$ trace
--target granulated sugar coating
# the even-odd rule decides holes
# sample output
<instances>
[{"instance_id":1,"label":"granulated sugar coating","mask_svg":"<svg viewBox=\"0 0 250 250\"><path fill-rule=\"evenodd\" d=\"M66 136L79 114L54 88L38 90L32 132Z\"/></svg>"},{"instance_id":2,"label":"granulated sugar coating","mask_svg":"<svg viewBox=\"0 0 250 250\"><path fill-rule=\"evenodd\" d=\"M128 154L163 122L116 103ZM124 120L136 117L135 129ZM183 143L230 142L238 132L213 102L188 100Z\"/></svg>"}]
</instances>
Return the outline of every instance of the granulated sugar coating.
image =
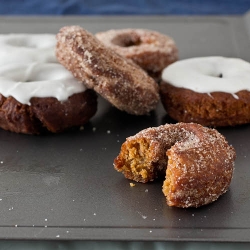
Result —
<instances>
[{"instance_id":1,"label":"granulated sugar coating","mask_svg":"<svg viewBox=\"0 0 250 250\"><path fill-rule=\"evenodd\" d=\"M126 29L114 29L102 32L97 33L96 36L100 41L113 50L117 53L127 58L132 60L149 74L153 77L158 76L160 78L162 70L170 64L178 60L178 50L173 39L168 36L155 31L144 29L134 29L128 28Z\"/></svg>"},{"instance_id":2,"label":"granulated sugar coating","mask_svg":"<svg viewBox=\"0 0 250 250\"><path fill-rule=\"evenodd\" d=\"M150 77L138 66L131 61L124 58L102 44L95 36L78 26L66 26L68 27L63 27L57 35L57 41L56 55L60 63L65 66L68 70L72 72L75 77L85 83L86 86L93 89L101 95L117 108L131 114L139 115L143 115L148 113L155 108L159 100L159 93L158 86L154 80Z\"/></svg>"},{"instance_id":3,"label":"granulated sugar coating","mask_svg":"<svg viewBox=\"0 0 250 250\"><path fill-rule=\"evenodd\" d=\"M179 123L175 124L168 124L143 130L137 134L128 138L122 145L120 153L114 161L114 165L115 169L124 174L126 178L145 183L153 180L161 176L166 176L163 186L163 192L166 197L168 205L180 207L196 207L210 203L214 201L221 195L226 192L231 182L236 154L234 148L228 144L224 137L216 129L210 129L194 123Z\"/></svg>"}]
</instances>

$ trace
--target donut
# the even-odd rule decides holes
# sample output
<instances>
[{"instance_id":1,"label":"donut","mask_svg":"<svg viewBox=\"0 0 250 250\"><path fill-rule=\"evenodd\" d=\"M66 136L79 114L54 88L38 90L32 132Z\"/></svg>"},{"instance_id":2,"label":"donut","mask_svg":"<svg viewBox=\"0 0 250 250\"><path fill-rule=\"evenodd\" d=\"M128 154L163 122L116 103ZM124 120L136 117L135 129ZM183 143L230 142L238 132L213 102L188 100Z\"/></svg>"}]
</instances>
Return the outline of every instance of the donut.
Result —
<instances>
[{"instance_id":1,"label":"donut","mask_svg":"<svg viewBox=\"0 0 250 250\"><path fill-rule=\"evenodd\" d=\"M55 54L55 48L56 40L55 35L51 34L0 34L0 66L4 65L8 63L19 62L25 63L40 62L49 62L53 63L57 62Z\"/></svg>"},{"instance_id":2,"label":"donut","mask_svg":"<svg viewBox=\"0 0 250 250\"><path fill-rule=\"evenodd\" d=\"M112 29L104 32L100 32L96 34L96 37L107 46L114 50L117 53L127 58L132 60L147 72L151 76L155 79L158 80L160 76L163 69L170 64L178 60L178 52L177 48L173 39L167 36L156 31L149 30L145 29L122 29L116 30Z\"/></svg>"},{"instance_id":3,"label":"donut","mask_svg":"<svg viewBox=\"0 0 250 250\"><path fill-rule=\"evenodd\" d=\"M165 177L163 185L163 192L166 198L168 206L184 207L197 207L208 204L216 200L221 195L227 191L232 178L236 154L234 148L228 144L225 138L215 129L204 127L202 125L194 123L178 123L176 124L167 124L157 127L153 127L145 129L133 136L128 137L121 147L120 154L114 159L114 167L118 172L122 172L126 178L139 182L146 183L160 177Z\"/></svg>"},{"instance_id":4,"label":"donut","mask_svg":"<svg viewBox=\"0 0 250 250\"><path fill-rule=\"evenodd\" d=\"M156 106L160 99L158 86L152 78L147 75L142 69L135 64L119 55L104 45L92 34L78 26L67 26L62 28L57 35L56 55L59 62L67 68L78 79L84 82L87 87L93 89L117 108L130 114L137 115L144 115L155 109Z\"/></svg>"},{"instance_id":5,"label":"donut","mask_svg":"<svg viewBox=\"0 0 250 250\"><path fill-rule=\"evenodd\" d=\"M97 99L96 94L93 90L89 90L80 82L75 79L70 72L66 70L63 66L58 63L40 63L10 63L0 67L0 128L18 133L31 134L39 134L48 131L55 133L61 132L69 128L82 125L88 121L95 113L97 108Z\"/></svg>"},{"instance_id":6,"label":"donut","mask_svg":"<svg viewBox=\"0 0 250 250\"><path fill-rule=\"evenodd\" d=\"M160 90L161 100L165 109L170 117L179 122L194 122L199 123L205 126L217 127L232 126L249 123L250 121L250 63L238 58L212 57L199 57L179 61L172 64L163 70L162 79L160 86Z\"/></svg>"}]
</instances>

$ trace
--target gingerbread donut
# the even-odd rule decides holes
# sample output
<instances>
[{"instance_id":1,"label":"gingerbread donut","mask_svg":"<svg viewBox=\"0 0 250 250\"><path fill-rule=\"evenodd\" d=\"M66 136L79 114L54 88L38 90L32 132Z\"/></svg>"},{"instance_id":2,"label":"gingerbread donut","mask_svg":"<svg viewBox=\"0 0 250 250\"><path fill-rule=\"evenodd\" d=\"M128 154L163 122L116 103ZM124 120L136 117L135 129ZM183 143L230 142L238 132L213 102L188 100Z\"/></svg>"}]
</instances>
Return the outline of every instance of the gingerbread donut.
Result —
<instances>
[{"instance_id":1,"label":"gingerbread donut","mask_svg":"<svg viewBox=\"0 0 250 250\"><path fill-rule=\"evenodd\" d=\"M216 130L207 128L195 123L179 123L175 124L168 124L143 130L135 135L128 138L122 145L120 153L114 161L114 165L115 169L124 174L126 178L145 183L145 182L152 181L157 178L166 174L166 178L163 185L163 191L169 206L186 207L196 207L210 203L214 201L221 195L226 192L230 184L233 175L234 161L236 156L235 151L231 145L230 147L224 137Z\"/></svg>"},{"instance_id":2,"label":"gingerbread donut","mask_svg":"<svg viewBox=\"0 0 250 250\"><path fill-rule=\"evenodd\" d=\"M195 58L179 61L172 64L163 70L160 90L162 102L169 116L178 121L187 122L195 122L207 126L230 126L250 123L250 63L237 58L211 57L205 57L203 58Z\"/></svg>"},{"instance_id":3,"label":"gingerbread donut","mask_svg":"<svg viewBox=\"0 0 250 250\"><path fill-rule=\"evenodd\" d=\"M95 113L97 108L97 98L95 93L91 90L87 90L82 83L78 82L63 66L57 63L13 63L0 67L0 127L6 130L18 133L33 134L39 134L45 131L49 131L55 133L60 132L69 128L82 125L88 121Z\"/></svg>"},{"instance_id":4,"label":"gingerbread donut","mask_svg":"<svg viewBox=\"0 0 250 250\"><path fill-rule=\"evenodd\" d=\"M49 62L53 63L57 62L55 54L55 48L56 40L55 35L51 34L0 34L0 66L5 65L8 63L19 62L25 63L40 62Z\"/></svg>"},{"instance_id":5,"label":"gingerbread donut","mask_svg":"<svg viewBox=\"0 0 250 250\"><path fill-rule=\"evenodd\" d=\"M141 69L136 65L116 53L102 44L95 36L78 26L69 26L67 27L63 27L57 35L57 41L56 55L60 63L66 67L78 79L84 82L87 87L93 89L119 109L131 114L139 115L143 115L148 113L155 108L159 100L158 87L154 80L150 77Z\"/></svg>"},{"instance_id":6,"label":"gingerbread donut","mask_svg":"<svg viewBox=\"0 0 250 250\"><path fill-rule=\"evenodd\" d=\"M109 30L105 32L100 32L96 34L96 37L106 45L112 49L119 54L129 59L131 59L142 68L151 76L157 80L160 78L161 72L165 67L174 62L178 59L178 52L177 48L173 39L165 35L158 32L145 29L121 29L119 30Z\"/></svg>"}]
</instances>

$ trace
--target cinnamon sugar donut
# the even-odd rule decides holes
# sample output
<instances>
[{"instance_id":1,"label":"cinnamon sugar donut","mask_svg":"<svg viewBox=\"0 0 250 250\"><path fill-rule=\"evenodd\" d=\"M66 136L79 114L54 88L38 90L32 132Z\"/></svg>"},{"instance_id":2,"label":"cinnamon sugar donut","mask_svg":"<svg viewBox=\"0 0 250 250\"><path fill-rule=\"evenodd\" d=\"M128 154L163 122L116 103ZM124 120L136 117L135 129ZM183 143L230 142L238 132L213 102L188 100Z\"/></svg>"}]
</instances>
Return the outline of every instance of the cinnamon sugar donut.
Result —
<instances>
[{"instance_id":1,"label":"cinnamon sugar donut","mask_svg":"<svg viewBox=\"0 0 250 250\"><path fill-rule=\"evenodd\" d=\"M65 130L71 127L80 126L87 122L95 113L97 109L97 98L95 93L91 90L87 90L82 83L78 82L63 66L57 63L13 63L0 67L0 127L6 130L18 133L33 134L39 134L45 131L49 131L55 133Z\"/></svg>"},{"instance_id":2,"label":"cinnamon sugar donut","mask_svg":"<svg viewBox=\"0 0 250 250\"><path fill-rule=\"evenodd\" d=\"M170 64L174 62L178 59L178 52L177 48L173 39L165 35L155 31L144 29L121 29L117 30L110 30L103 32L96 33L96 37L106 45L112 49L119 54L129 59L131 59L148 73L151 77L158 79L163 69Z\"/></svg>"},{"instance_id":3,"label":"cinnamon sugar donut","mask_svg":"<svg viewBox=\"0 0 250 250\"><path fill-rule=\"evenodd\" d=\"M235 151L231 145L230 147L224 137L216 129L210 129L194 123L178 123L176 124L168 124L157 127L145 129L133 136L129 137L122 145L120 153L114 161L114 165L115 169L124 174L126 178L145 183L145 182L152 181L157 178L166 174L166 178L163 185L163 192L166 197L168 206L187 207L196 207L210 203L214 201L221 195L226 192L230 184L233 175L234 161L236 156Z\"/></svg>"},{"instance_id":4,"label":"cinnamon sugar donut","mask_svg":"<svg viewBox=\"0 0 250 250\"><path fill-rule=\"evenodd\" d=\"M140 115L146 114L155 108L159 100L158 87L154 80L150 77L140 68L128 60L124 58L105 46L92 34L78 26L69 26L67 27L63 27L57 35L57 42L56 55L60 63L65 66L68 70L72 72L74 76L84 82L87 87L93 89L101 95L117 108L131 114Z\"/></svg>"},{"instance_id":5,"label":"cinnamon sugar donut","mask_svg":"<svg viewBox=\"0 0 250 250\"><path fill-rule=\"evenodd\" d=\"M180 122L195 122L207 126L230 126L250 123L250 63L236 58L212 57L206 57L202 58L193 58L175 62L163 70L162 77L162 81L160 85L161 100L168 114L174 119Z\"/></svg>"}]
</instances>

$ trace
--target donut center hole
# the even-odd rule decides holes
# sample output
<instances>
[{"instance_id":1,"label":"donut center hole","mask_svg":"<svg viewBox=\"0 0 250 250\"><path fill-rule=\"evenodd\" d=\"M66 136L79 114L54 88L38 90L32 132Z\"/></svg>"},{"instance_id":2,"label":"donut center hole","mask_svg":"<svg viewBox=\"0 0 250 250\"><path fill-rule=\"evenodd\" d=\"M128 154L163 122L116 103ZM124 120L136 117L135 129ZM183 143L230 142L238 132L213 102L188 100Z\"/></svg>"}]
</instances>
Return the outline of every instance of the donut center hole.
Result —
<instances>
[{"instance_id":1,"label":"donut center hole","mask_svg":"<svg viewBox=\"0 0 250 250\"><path fill-rule=\"evenodd\" d=\"M135 40L131 39L126 39L128 40L124 41L123 46L124 47L139 46L141 43L140 39Z\"/></svg>"},{"instance_id":2,"label":"donut center hole","mask_svg":"<svg viewBox=\"0 0 250 250\"><path fill-rule=\"evenodd\" d=\"M222 73L217 74L219 73L208 73L207 75L211 77L219 78L223 78L224 77Z\"/></svg>"},{"instance_id":3,"label":"donut center hole","mask_svg":"<svg viewBox=\"0 0 250 250\"><path fill-rule=\"evenodd\" d=\"M123 35L118 37L112 40L113 44L117 45L121 47L128 47L137 46L141 45L142 42L139 36L135 34L132 34L128 35Z\"/></svg>"}]
</instances>

